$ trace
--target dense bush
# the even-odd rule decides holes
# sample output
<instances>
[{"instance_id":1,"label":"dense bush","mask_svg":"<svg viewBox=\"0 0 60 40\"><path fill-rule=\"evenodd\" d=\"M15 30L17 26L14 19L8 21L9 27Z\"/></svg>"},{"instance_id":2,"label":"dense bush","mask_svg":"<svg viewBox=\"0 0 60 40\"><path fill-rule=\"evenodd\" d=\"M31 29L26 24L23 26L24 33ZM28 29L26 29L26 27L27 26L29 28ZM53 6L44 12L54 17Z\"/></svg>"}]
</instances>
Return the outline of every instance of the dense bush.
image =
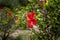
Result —
<instances>
[{"instance_id":1,"label":"dense bush","mask_svg":"<svg viewBox=\"0 0 60 40\"><path fill-rule=\"evenodd\" d=\"M35 40L34 38L36 38L36 40L56 40L60 38L60 27L59 26L60 26L60 23L59 22L60 22L60 18L59 17L60 17L60 1L59 0L47 0L46 3L44 1L37 0L36 2L35 0L27 0L27 1L25 0L25 2L22 0L20 1L15 0L13 1L11 0L11 2L8 2L8 1L2 1L2 0L0 0L0 5L2 6L0 7L1 9L0 9L0 30L1 30L1 33L4 32L4 33L3 33L4 35L6 34L4 34L5 32L7 33L7 32L9 33L10 31L12 31L12 29L17 29L17 28L20 28L20 29L29 29L27 23L26 23L26 16L28 12L33 12L33 11L36 12L36 17L35 17L37 21L37 24L39 27L40 28L40 33L37 33L37 34L36 33L34 35L32 35L32 38ZM18 2L15 4L15 2ZM11 9L11 6L13 9ZM17 7L15 7L16 5ZM19 2L21 2L19 3ZM26 4L25 3L26 2ZM7 4L7 3L9 3ZM18 5L18 6L17 6ZM2 8L1 8L2 7ZM4 37L3 38L4 38Z\"/></svg>"}]
</instances>

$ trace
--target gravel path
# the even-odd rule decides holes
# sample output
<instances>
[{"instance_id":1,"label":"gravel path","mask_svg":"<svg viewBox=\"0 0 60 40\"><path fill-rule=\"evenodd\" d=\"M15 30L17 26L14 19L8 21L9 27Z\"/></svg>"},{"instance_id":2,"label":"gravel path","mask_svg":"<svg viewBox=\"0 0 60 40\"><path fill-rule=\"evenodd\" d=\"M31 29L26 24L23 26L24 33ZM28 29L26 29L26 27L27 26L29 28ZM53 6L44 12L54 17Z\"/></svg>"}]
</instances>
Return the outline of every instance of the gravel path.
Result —
<instances>
[{"instance_id":1,"label":"gravel path","mask_svg":"<svg viewBox=\"0 0 60 40\"><path fill-rule=\"evenodd\" d=\"M16 30L14 33L10 34L10 37L16 38L17 37L20 35L27 35L31 34L31 31L29 30Z\"/></svg>"}]
</instances>

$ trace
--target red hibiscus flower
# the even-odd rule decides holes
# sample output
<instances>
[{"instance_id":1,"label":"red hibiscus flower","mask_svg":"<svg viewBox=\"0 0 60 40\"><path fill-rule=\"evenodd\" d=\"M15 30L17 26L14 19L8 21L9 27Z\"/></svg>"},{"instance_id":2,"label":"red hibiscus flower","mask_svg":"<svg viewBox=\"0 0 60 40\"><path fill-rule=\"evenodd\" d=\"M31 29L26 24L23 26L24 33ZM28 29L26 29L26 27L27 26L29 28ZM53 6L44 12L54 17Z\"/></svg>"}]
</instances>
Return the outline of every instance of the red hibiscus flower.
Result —
<instances>
[{"instance_id":1,"label":"red hibiscus flower","mask_svg":"<svg viewBox=\"0 0 60 40\"><path fill-rule=\"evenodd\" d=\"M9 11L7 14L8 17L11 17L11 13Z\"/></svg>"},{"instance_id":2,"label":"red hibiscus flower","mask_svg":"<svg viewBox=\"0 0 60 40\"><path fill-rule=\"evenodd\" d=\"M32 27L33 29L33 25L36 25L36 19L34 18L36 13L35 12L31 12L27 14L27 23L31 29Z\"/></svg>"},{"instance_id":3,"label":"red hibiscus flower","mask_svg":"<svg viewBox=\"0 0 60 40\"><path fill-rule=\"evenodd\" d=\"M29 28L33 28L33 24L32 24L31 20L27 20L27 25L28 23Z\"/></svg>"},{"instance_id":4,"label":"red hibiscus flower","mask_svg":"<svg viewBox=\"0 0 60 40\"><path fill-rule=\"evenodd\" d=\"M34 19L32 20L27 20L27 24L28 24L30 28L33 28L33 25L36 25L36 20Z\"/></svg>"},{"instance_id":5,"label":"red hibiscus flower","mask_svg":"<svg viewBox=\"0 0 60 40\"><path fill-rule=\"evenodd\" d=\"M36 13L34 12L31 13L30 11L27 15L28 18L30 19L34 19L34 17Z\"/></svg>"}]
</instances>

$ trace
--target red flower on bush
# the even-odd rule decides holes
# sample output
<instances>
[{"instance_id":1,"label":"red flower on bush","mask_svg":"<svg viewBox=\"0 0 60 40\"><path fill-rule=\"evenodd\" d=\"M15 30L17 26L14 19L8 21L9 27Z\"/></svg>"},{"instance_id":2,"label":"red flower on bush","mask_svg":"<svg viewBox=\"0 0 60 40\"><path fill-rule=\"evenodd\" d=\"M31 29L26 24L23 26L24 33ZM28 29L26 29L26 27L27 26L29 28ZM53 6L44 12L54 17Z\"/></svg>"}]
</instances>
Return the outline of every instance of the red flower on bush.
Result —
<instances>
[{"instance_id":1,"label":"red flower on bush","mask_svg":"<svg viewBox=\"0 0 60 40\"><path fill-rule=\"evenodd\" d=\"M29 28L33 28L33 25L36 25L36 19L34 18L36 14L35 12L29 12L27 15L27 23L29 26Z\"/></svg>"},{"instance_id":2,"label":"red flower on bush","mask_svg":"<svg viewBox=\"0 0 60 40\"><path fill-rule=\"evenodd\" d=\"M35 13L36 12L31 12L33 13L29 12L27 15L28 18L30 19L34 19Z\"/></svg>"},{"instance_id":3,"label":"red flower on bush","mask_svg":"<svg viewBox=\"0 0 60 40\"><path fill-rule=\"evenodd\" d=\"M8 17L11 17L11 13L9 11L7 14Z\"/></svg>"},{"instance_id":4,"label":"red flower on bush","mask_svg":"<svg viewBox=\"0 0 60 40\"><path fill-rule=\"evenodd\" d=\"M33 28L33 25L36 25L36 20L34 19L32 20L27 20L27 24L29 25L29 28Z\"/></svg>"}]
</instances>

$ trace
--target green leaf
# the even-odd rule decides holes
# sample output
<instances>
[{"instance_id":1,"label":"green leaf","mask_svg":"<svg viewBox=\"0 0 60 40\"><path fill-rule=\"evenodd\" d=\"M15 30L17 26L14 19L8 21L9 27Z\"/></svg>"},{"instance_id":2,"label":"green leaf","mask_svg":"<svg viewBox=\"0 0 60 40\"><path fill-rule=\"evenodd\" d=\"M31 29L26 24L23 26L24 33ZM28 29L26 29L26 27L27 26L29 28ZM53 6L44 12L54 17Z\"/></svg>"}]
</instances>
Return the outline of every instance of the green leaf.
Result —
<instances>
[{"instance_id":1,"label":"green leaf","mask_svg":"<svg viewBox=\"0 0 60 40\"><path fill-rule=\"evenodd\" d=\"M59 36L57 40L60 40L60 38Z\"/></svg>"}]
</instances>

